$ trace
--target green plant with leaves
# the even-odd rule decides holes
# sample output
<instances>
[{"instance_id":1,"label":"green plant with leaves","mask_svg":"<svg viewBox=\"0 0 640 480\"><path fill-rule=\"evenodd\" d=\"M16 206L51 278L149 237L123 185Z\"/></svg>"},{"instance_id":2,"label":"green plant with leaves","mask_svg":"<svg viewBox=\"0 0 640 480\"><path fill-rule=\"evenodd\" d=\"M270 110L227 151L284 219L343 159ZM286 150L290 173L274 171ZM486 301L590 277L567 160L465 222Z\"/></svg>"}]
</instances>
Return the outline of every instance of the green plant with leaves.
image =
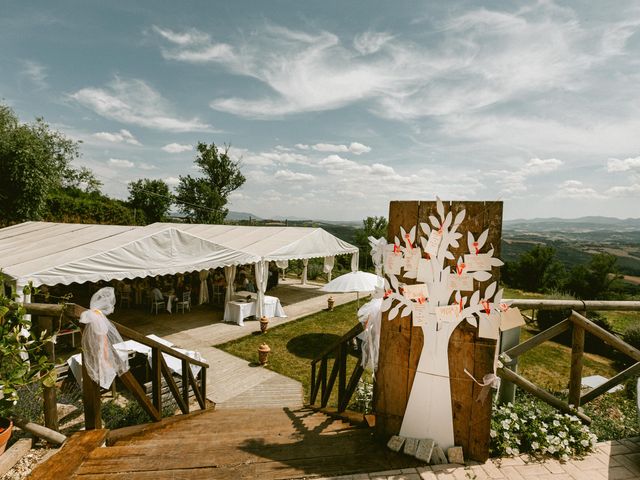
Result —
<instances>
[{"instance_id":1,"label":"green plant with leaves","mask_svg":"<svg viewBox=\"0 0 640 480\"><path fill-rule=\"evenodd\" d=\"M491 452L493 456L517 455L525 453L534 456L550 456L563 460L568 460L573 457L579 457L594 450L597 437L575 416L541 409L535 402L525 398L518 401L515 405L510 403L502 406L494 406L491 424Z\"/></svg>"},{"instance_id":2,"label":"green plant with leaves","mask_svg":"<svg viewBox=\"0 0 640 480\"><path fill-rule=\"evenodd\" d=\"M176 196L175 201L181 211L194 223L222 224L228 212L226 205L229 194L242 186L246 180L240 169L240 163L230 158L228 145L222 151L213 143L209 145L205 143L199 142L197 148L198 154L194 162L197 168L203 173L203 177L179 176L180 181L176 189Z\"/></svg>"},{"instance_id":3,"label":"green plant with leaves","mask_svg":"<svg viewBox=\"0 0 640 480\"><path fill-rule=\"evenodd\" d=\"M151 223L163 221L168 213L173 201L173 197L167 184L162 179L150 179L145 178L130 182L128 185L129 193L128 202L133 208L142 212L145 219L137 219L141 223Z\"/></svg>"},{"instance_id":4,"label":"green plant with leaves","mask_svg":"<svg viewBox=\"0 0 640 480\"><path fill-rule=\"evenodd\" d=\"M20 400L19 390L25 386L37 382L41 382L46 386L51 386L55 384L56 377L53 364L49 362L44 348L51 339L50 332L35 333L30 321L26 315L26 311L23 305L15 301L15 290L9 298L4 294L4 289L0 289L0 416L7 416ZM25 289L25 294L37 293L28 285Z\"/></svg>"}]
</instances>

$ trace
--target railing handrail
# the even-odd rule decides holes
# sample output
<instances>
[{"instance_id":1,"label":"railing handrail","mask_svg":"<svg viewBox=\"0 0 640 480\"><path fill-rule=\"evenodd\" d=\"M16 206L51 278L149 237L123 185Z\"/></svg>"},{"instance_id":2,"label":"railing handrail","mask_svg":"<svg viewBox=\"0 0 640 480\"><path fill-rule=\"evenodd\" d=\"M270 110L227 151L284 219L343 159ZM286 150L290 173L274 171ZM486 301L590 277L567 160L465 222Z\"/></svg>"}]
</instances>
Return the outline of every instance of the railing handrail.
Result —
<instances>
[{"instance_id":1,"label":"railing handrail","mask_svg":"<svg viewBox=\"0 0 640 480\"><path fill-rule=\"evenodd\" d=\"M331 353L336 351L344 343L350 341L363 331L364 329L361 323L359 321L356 325L341 337L329 346L327 347L311 361L311 365L316 363Z\"/></svg>"},{"instance_id":2,"label":"railing handrail","mask_svg":"<svg viewBox=\"0 0 640 480\"><path fill-rule=\"evenodd\" d=\"M511 302L511 306L523 309L544 310L557 310L570 309L578 312L585 311L640 311L640 301L615 301L593 300L566 300L544 299L504 299L503 302Z\"/></svg>"},{"instance_id":3,"label":"railing handrail","mask_svg":"<svg viewBox=\"0 0 640 480\"><path fill-rule=\"evenodd\" d=\"M209 368L208 364L193 358L187 355L148 337L147 337L132 329L116 322L112 321L112 322L120 334L151 348L156 348L162 352L172 356L181 360L184 360L191 364L205 368Z\"/></svg>"}]
</instances>

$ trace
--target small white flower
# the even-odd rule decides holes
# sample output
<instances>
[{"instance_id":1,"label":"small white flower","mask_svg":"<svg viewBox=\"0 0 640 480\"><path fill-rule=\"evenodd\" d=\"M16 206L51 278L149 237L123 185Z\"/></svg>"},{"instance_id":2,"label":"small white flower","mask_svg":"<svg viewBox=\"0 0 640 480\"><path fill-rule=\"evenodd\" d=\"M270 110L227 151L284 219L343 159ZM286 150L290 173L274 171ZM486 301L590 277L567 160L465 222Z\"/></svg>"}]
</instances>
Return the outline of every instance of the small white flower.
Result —
<instances>
[{"instance_id":1,"label":"small white flower","mask_svg":"<svg viewBox=\"0 0 640 480\"><path fill-rule=\"evenodd\" d=\"M540 446L539 443L534 441L534 442L531 443L531 447L535 450L538 450Z\"/></svg>"},{"instance_id":2,"label":"small white flower","mask_svg":"<svg viewBox=\"0 0 640 480\"><path fill-rule=\"evenodd\" d=\"M491 431L490 429L490 436L491 438L495 438L497 436L497 432L496 431L492 429Z\"/></svg>"}]
</instances>

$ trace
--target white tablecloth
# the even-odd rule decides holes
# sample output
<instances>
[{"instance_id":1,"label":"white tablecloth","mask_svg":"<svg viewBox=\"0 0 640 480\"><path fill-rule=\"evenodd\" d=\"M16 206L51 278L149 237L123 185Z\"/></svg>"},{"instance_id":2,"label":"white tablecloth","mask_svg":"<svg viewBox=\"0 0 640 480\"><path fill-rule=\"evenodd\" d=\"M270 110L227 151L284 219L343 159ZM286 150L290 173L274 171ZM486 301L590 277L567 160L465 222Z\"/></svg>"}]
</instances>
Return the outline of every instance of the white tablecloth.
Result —
<instances>
[{"instance_id":1,"label":"white tablecloth","mask_svg":"<svg viewBox=\"0 0 640 480\"><path fill-rule=\"evenodd\" d=\"M256 310L256 301L247 302L237 301L227 302L225 307L224 318L224 322L229 322L236 323L242 327L244 324L244 319L251 316L255 316ZM269 318L276 317L287 317L278 298L270 296L265 296L264 305L264 315Z\"/></svg>"}]
</instances>

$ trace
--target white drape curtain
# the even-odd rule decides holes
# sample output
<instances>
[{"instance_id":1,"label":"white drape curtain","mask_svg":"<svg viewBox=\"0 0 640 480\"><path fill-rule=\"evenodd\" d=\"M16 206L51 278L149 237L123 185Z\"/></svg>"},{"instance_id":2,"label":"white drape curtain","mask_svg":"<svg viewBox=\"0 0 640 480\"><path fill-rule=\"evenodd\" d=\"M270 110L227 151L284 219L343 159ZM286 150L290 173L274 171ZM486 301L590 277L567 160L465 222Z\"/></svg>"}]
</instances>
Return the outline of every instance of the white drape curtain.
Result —
<instances>
[{"instance_id":1,"label":"white drape curtain","mask_svg":"<svg viewBox=\"0 0 640 480\"><path fill-rule=\"evenodd\" d=\"M307 283L308 262L308 259L304 259L302 260L303 264L303 268L302 273L301 284L306 285Z\"/></svg>"},{"instance_id":2,"label":"white drape curtain","mask_svg":"<svg viewBox=\"0 0 640 480\"><path fill-rule=\"evenodd\" d=\"M226 294L225 303L231 301L233 297L234 293L234 285L236 273L236 265L230 266L224 266L224 271L226 283Z\"/></svg>"},{"instance_id":3,"label":"white drape curtain","mask_svg":"<svg viewBox=\"0 0 640 480\"><path fill-rule=\"evenodd\" d=\"M208 288L207 279L209 275L209 270L203 270L199 272L200 285L199 300L199 305L209 302L209 295ZM178 301L182 301L181 297Z\"/></svg>"},{"instance_id":4,"label":"white drape curtain","mask_svg":"<svg viewBox=\"0 0 640 480\"><path fill-rule=\"evenodd\" d=\"M331 275L335 262L335 257L333 256L326 256L328 257L324 257L324 263L323 270L327 275L327 282L331 282Z\"/></svg>"},{"instance_id":5,"label":"white drape curtain","mask_svg":"<svg viewBox=\"0 0 640 480\"><path fill-rule=\"evenodd\" d=\"M258 318L262 317L264 310L264 297L266 290L267 283L269 270L268 269L268 261L262 261L255 264L256 285L257 293L256 313L256 317Z\"/></svg>"},{"instance_id":6,"label":"white drape curtain","mask_svg":"<svg viewBox=\"0 0 640 480\"><path fill-rule=\"evenodd\" d=\"M354 272L358 271L359 267L359 252L356 252L352 254L351 261L351 271Z\"/></svg>"}]
</instances>

